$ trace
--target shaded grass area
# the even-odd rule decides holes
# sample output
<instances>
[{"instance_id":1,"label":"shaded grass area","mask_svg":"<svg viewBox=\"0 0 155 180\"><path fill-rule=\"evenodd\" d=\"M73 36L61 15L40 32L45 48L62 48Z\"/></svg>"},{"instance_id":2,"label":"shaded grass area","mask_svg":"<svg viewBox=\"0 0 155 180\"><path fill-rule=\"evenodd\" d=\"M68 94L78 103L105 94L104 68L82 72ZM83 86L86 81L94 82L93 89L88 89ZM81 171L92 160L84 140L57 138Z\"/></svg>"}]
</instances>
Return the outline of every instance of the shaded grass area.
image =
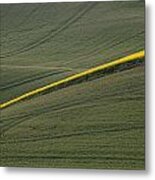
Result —
<instances>
[{"instance_id":1,"label":"shaded grass area","mask_svg":"<svg viewBox=\"0 0 155 180\"><path fill-rule=\"evenodd\" d=\"M144 83L144 71L143 66L113 74L106 77L102 77L95 80L76 85L34 98L19 104L14 105L2 110L1 117L1 153L1 165L6 166L21 166L44 167L66 167L85 168L140 169L144 169Z\"/></svg>"}]
</instances>

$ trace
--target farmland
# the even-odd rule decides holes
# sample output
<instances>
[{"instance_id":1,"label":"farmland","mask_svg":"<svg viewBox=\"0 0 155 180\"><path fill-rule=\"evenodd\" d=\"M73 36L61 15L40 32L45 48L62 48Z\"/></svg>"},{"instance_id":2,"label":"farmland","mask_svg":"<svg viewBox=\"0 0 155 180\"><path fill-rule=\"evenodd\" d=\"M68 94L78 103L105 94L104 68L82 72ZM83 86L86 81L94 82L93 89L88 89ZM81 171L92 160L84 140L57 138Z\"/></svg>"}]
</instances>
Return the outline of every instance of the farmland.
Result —
<instances>
[{"instance_id":1,"label":"farmland","mask_svg":"<svg viewBox=\"0 0 155 180\"><path fill-rule=\"evenodd\" d=\"M1 110L1 117L0 121L1 131L1 137L0 166L50 167L91 168L126 169L144 169L145 165L144 140L144 92L145 88L144 75L144 62L139 65L131 68L122 67L125 69L104 75L96 76L91 80L87 80L53 91L49 91L45 93L15 104ZM25 93L80 72L131 54L139 51L144 50L144 2L139 1L135 2L103 2L28 4L0 5L1 13L1 25L0 29L1 35L1 103L4 103Z\"/></svg>"}]
</instances>

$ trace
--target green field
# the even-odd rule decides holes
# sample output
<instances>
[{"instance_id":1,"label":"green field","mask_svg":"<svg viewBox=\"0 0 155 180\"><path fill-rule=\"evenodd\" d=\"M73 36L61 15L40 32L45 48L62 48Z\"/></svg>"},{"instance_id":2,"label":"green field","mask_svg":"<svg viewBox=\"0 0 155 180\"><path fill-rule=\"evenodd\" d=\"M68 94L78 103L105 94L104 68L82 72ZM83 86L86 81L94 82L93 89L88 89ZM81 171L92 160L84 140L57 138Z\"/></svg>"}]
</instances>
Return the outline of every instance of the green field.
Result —
<instances>
[{"instance_id":1,"label":"green field","mask_svg":"<svg viewBox=\"0 0 155 180\"><path fill-rule=\"evenodd\" d=\"M144 75L144 63L138 66L122 71L117 71L106 76L102 75L96 76L91 80L82 82L71 86L42 94L30 99L20 102L1 110L0 127L1 127L0 152L0 166L48 167L92 168L125 169L145 169L144 134L144 92L145 88ZM74 3L17 4L1 4L0 9L1 27L0 25L1 49L0 55L1 59L1 85L0 90L2 103L21 95L24 93L74 74L144 49L144 2L140 1L134 2L96 2Z\"/></svg>"}]
</instances>

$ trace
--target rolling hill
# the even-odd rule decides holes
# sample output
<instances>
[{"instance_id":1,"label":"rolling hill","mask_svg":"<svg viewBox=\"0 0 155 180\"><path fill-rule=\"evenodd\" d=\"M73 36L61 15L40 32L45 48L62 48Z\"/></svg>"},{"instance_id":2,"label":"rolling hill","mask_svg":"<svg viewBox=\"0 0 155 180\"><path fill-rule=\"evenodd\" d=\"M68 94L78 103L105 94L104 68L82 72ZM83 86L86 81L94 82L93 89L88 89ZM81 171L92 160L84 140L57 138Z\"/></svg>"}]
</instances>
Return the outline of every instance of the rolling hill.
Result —
<instances>
[{"instance_id":1,"label":"rolling hill","mask_svg":"<svg viewBox=\"0 0 155 180\"><path fill-rule=\"evenodd\" d=\"M145 133L144 113L144 92L145 88L144 71L144 62L137 66L129 68L119 71L105 75L96 76L90 80L87 80L80 83L75 83L71 86L42 94L35 97L18 103L1 110L1 117L0 121L1 131L1 137L0 166L50 167L91 168L126 169L145 169L144 131ZM1 103L5 102L32 90L96 66L103 64L139 51L144 49L144 2L140 1L129 1L127 2L112 2L58 3L24 4L1 4L0 7L1 24L0 28L1 44L1 51L0 55L1 59Z\"/></svg>"}]
</instances>

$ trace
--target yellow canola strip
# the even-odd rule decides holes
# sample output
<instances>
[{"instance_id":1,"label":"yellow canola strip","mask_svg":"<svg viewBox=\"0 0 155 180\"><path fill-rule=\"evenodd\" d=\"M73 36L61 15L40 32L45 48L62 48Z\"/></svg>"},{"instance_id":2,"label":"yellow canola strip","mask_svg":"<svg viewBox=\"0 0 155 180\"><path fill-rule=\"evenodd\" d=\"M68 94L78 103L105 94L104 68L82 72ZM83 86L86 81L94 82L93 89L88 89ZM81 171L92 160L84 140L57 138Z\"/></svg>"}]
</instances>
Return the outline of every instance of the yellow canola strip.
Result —
<instances>
[{"instance_id":1,"label":"yellow canola strip","mask_svg":"<svg viewBox=\"0 0 155 180\"><path fill-rule=\"evenodd\" d=\"M128 62L136 60L139 58L141 59L142 58L146 55L145 54L144 50L140 51L135 53L122 58L117 59L111 62L106 63L93 68L87 70L83 72L75 74L58 81L52 83L42 87L36 89L32 91L26 93L13 99L1 104L0 103L0 107L1 109L11 105L15 103L25 99L39 93L51 88L55 87L64 83L68 82L72 80L74 80L89 74L102 70L112 67L114 67L116 65L122 64Z\"/></svg>"}]
</instances>

